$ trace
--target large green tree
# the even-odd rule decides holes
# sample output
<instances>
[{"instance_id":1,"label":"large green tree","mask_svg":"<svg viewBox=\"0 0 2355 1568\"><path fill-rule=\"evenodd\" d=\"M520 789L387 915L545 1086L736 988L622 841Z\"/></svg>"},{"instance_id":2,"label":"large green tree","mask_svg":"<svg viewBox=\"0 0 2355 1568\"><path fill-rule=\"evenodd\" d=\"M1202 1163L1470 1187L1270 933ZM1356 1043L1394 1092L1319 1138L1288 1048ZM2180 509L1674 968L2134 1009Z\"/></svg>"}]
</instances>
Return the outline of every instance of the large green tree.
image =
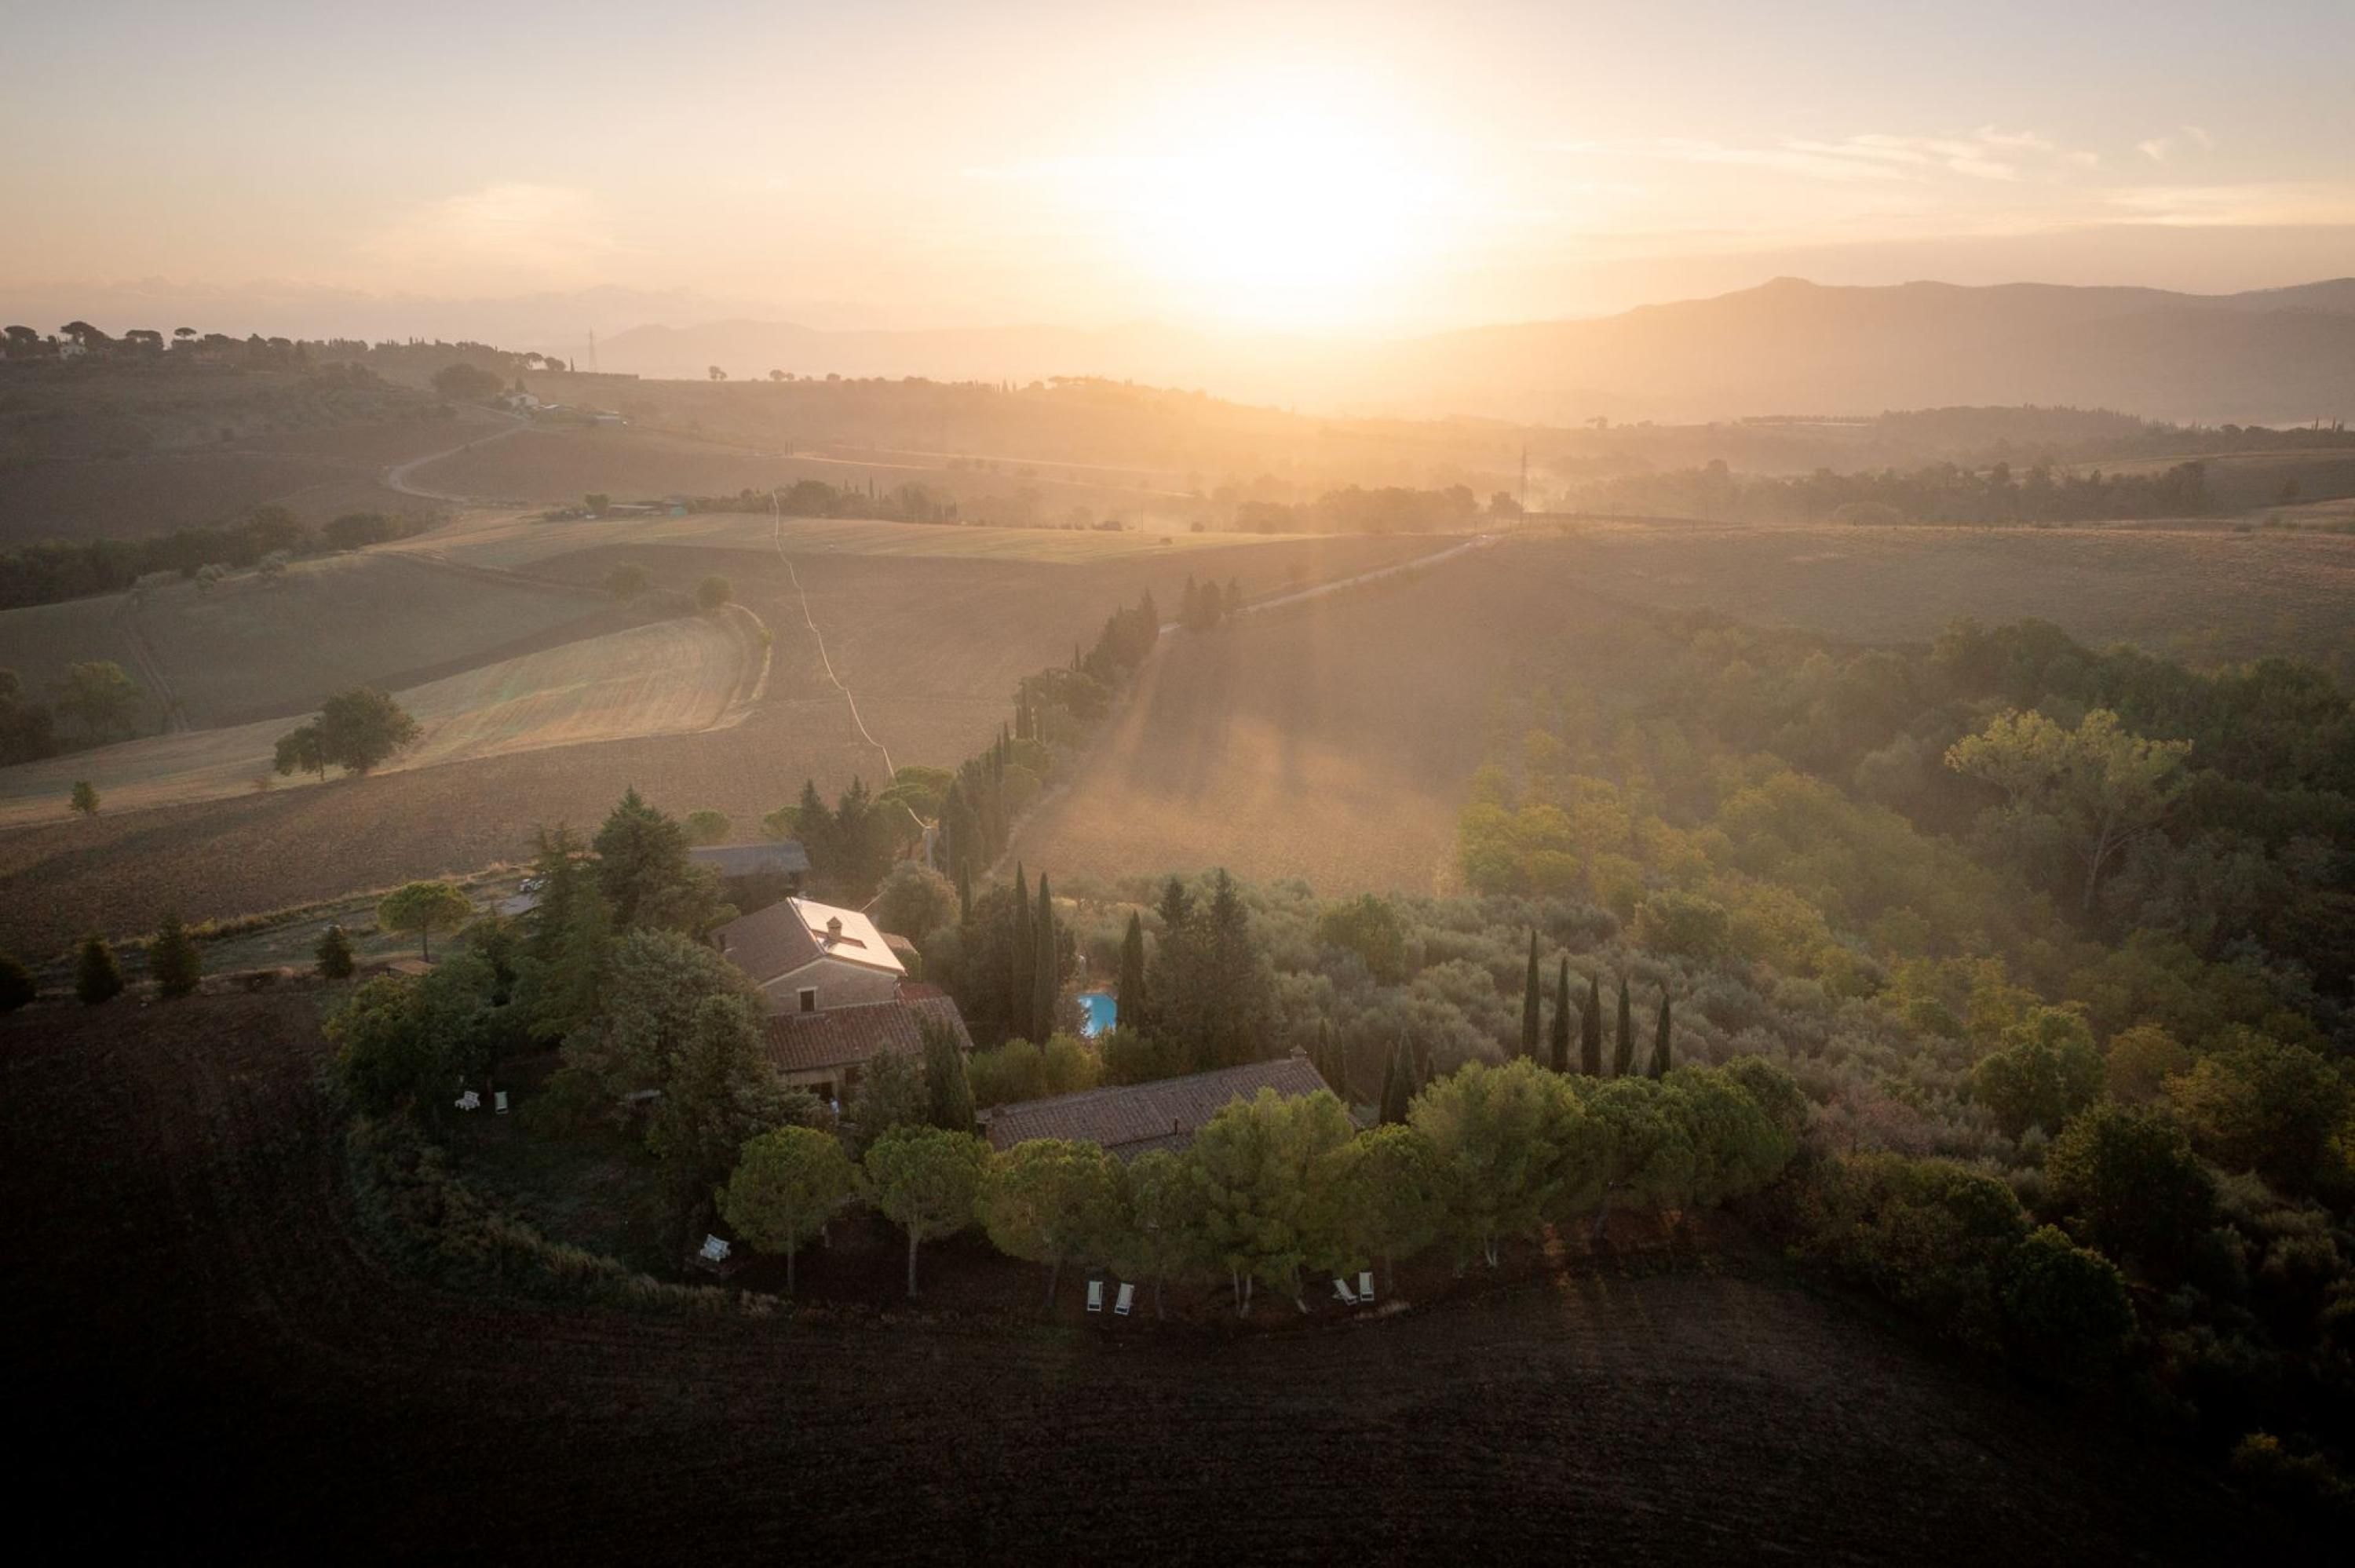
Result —
<instances>
[{"instance_id":1,"label":"large green tree","mask_svg":"<svg viewBox=\"0 0 2355 1568\"><path fill-rule=\"evenodd\" d=\"M1204 1186L1195 1176L1190 1158L1155 1149L1137 1157L1124 1171L1126 1226L1114 1237L1114 1264L1124 1274L1152 1279L1156 1319L1165 1317L1164 1285L1168 1278L1183 1277L1204 1266L1209 1255Z\"/></svg>"},{"instance_id":2,"label":"large green tree","mask_svg":"<svg viewBox=\"0 0 2355 1568\"><path fill-rule=\"evenodd\" d=\"M2104 1103L2075 1118L2051 1144L2043 1167L2046 1192L2069 1219L2076 1236L2111 1255L2164 1270L2179 1265L2196 1239L2214 1223L2216 1183L2179 1127L2158 1112Z\"/></svg>"},{"instance_id":3,"label":"large green tree","mask_svg":"<svg viewBox=\"0 0 2355 1568\"><path fill-rule=\"evenodd\" d=\"M968 1075L965 1054L954 1030L947 1023L928 1015L919 1019L931 1125L953 1131L973 1131L975 1127L975 1095Z\"/></svg>"},{"instance_id":4,"label":"large green tree","mask_svg":"<svg viewBox=\"0 0 2355 1568\"><path fill-rule=\"evenodd\" d=\"M744 1144L739 1162L719 1198L719 1211L729 1225L757 1251L785 1256L789 1296L795 1287L795 1261L798 1250L821 1234L827 1222L858 1196L861 1189L860 1174L834 1134L806 1127L786 1127L760 1134Z\"/></svg>"},{"instance_id":5,"label":"large green tree","mask_svg":"<svg viewBox=\"0 0 2355 1568\"><path fill-rule=\"evenodd\" d=\"M1413 1102L1408 1123L1433 1152L1459 1274L1476 1253L1496 1267L1502 1236L1534 1233L1549 1208L1570 1189L1588 1183L1584 1109L1561 1078L1526 1060L1517 1059L1496 1068L1476 1061L1426 1086Z\"/></svg>"},{"instance_id":6,"label":"large green tree","mask_svg":"<svg viewBox=\"0 0 2355 1568\"><path fill-rule=\"evenodd\" d=\"M1097 1262L1112 1252L1122 1218L1122 1183L1118 1163L1096 1143L1042 1138L1020 1142L994 1159L975 1205L977 1213L994 1245L1009 1255L1047 1266L1047 1303L1051 1308L1061 1267L1066 1261Z\"/></svg>"},{"instance_id":7,"label":"large green tree","mask_svg":"<svg viewBox=\"0 0 2355 1568\"><path fill-rule=\"evenodd\" d=\"M805 1092L787 1091L763 1053L755 1005L744 995L706 994L696 1005L647 1124L646 1146L662 1164L676 1218L691 1217L734 1169L748 1139L794 1120L814 1120L815 1106Z\"/></svg>"},{"instance_id":8,"label":"large green tree","mask_svg":"<svg viewBox=\"0 0 2355 1568\"><path fill-rule=\"evenodd\" d=\"M355 775L364 775L417 739L421 730L417 721L389 694L371 688L357 688L329 696L316 716L318 752L325 760Z\"/></svg>"},{"instance_id":9,"label":"large green tree","mask_svg":"<svg viewBox=\"0 0 2355 1568\"><path fill-rule=\"evenodd\" d=\"M1401 1256L1412 1257L1437 1237L1448 1216L1439 1162L1428 1139L1410 1126L1381 1125L1360 1136L1360 1154L1351 1171L1351 1187L1345 1203L1356 1245L1383 1263L1386 1290L1395 1290L1395 1261Z\"/></svg>"},{"instance_id":10,"label":"large green tree","mask_svg":"<svg viewBox=\"0 0 2355 1568\"><path fill-rule=\"evenodd\" d=\"M911 1299L918 1295L918 1250L922 1242L955 1234L974 1223L975 1202L990 1164L989 1146L976 1136L926 1127L900 1127L883 1135L868 1149L863 1164L877 1208L904 1231L908 1238L907 1293Z\"/></svg>"},{"instance_id":11,"label":"large green tree","mask_svg":"<svg viewBox=\"0 0 2355 1568\"><path fill-rule=\"evenodd\" d=\"M2036 711L2005 713L1948 748L1947 767L2000 789L2013 826L2027 826L2039 819L2059 826L2082 865L2081 906L2090 914L2104 874L2128 845L2158 827L2185 785L2178 772L2191 748L2190 742L2146 740L2128 732L2115 711L2096 708L2070 728Z\"/></svg>"},{"instance_id":12,"label":"large green tree","mask_svg":"<svg viewBox=\"0 0 2355 1568\"><path fill-rule=\"evenodd\" d=\"M411 882L393 890L379 901L376 914L381 929L397 934L416 933L421 940L421 957L431 960L431 935L436 930L453 930L474 913L473 904L463 890L445 880Z\"/></svg>"},{"instance_id":13,"label":"large green tree","mask_svg":"<svg viewBox=\"0 0 2355 1568\"><path fill-rule=\"evenodd\" d=\"M1146 946L1141 915L1133 910L1122 943L1116 996L1116 1023L1123 1030L1142 1031L1146 1015Z\"/></svg>"},{"instance_id":14,"label":"large green tree","mask_svg":"<svg viewBox=\"0 0 2355 1568\"><path fill-rule=\"evenodd\" d=\"M1338 1099L1328 1092L1287 1098L1264 1086L1253 1099L1233 1099L1199 1130L1188 1154L1200 1192L1205 1244L1229 1273L1239 1312L1248 1312L1255 1284L1284 1292L1305 1313L1305 1273L1313 1266L1339 1266L1350 1249L1343 1205L1348 1167L1356 1156L1353 1128Z\"/></svg>"},{"instance_id":15,"label":"large green tree","mask_svg":"<svg viewBox=\"0 0 2355 1568\"><path fill-rule=\"evenodd\" d=\"M75 722L91 738L101 740L133 733L144 690L117 663L109 660L71 662L67 667L53 707L59 716Z\"/></svg>"},{"instance_id":16,"label":"large green tree","mask_svg":"<svg viewBox=\"0 0 2355 1568\"><path fill-rule=\"evenodd\" d=\"M618 928L659 927L699 937L731 912L721 901L717 874L691 862L686 831L677 821L649 804L631 787L601 826L593 841L599 885Z\"/></svg>"},{"instance_id":17,"label":"large green tree","mask_svg":"<svg viewBox=\"0 0 2355 1568\"><path fill-rule=\"evenodd\" d=\"M1999 1045L1973 1066L1971 1083L1975 1093L2008 1136L2019 1137L2031 1126L2041 1127L2048 1134L2057 1132L2071 1116L2093 1102L2104 1087L2105 1065L2083 1016L2062 1009L2041 1007L2002 1031Z\"/></svg>"},{"instance_id":18,"label":"large green tree","mask_svg":"<svg viewBox=\"0 0 2355 1568\"><path fill-rule=\"evenodd\" d=\"M662 1089L668 1081L701 1005L709 998L743 996L747 985L741 974L714 950L677 932L644 929L628 932L613 942L602 980L597 1016L565 1038L562 1050L567 1068L589 1077L607 1105L620 1114L633 1096Z\"/></svg>"}]
</instances>

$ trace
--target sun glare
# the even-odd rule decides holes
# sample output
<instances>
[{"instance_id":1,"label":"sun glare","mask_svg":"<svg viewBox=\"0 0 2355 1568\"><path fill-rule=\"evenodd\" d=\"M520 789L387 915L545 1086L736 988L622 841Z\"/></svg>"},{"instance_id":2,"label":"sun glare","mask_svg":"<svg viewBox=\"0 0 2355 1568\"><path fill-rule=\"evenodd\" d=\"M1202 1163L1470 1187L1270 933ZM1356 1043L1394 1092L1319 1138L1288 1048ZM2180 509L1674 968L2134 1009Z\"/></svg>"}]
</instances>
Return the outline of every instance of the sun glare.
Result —
<instances>
[{"instance_id":1,"label":"sun glare","mask_svg":"<svg viewBox=\"0 0 2355 1568\"><path fill-rule=\"evenodd\" d=\"M1435 220L1445 185L1398 132L1364 108L1334 96L1272 106L1220 101L1194 111L1165 143L1172 150L1135 164L1124 199L1142 266L1190 314L1243 324L1295 329L1368 324L1394 310L1422 263L1446 239L1445 225Z\"/></svg>"}]
</instances>

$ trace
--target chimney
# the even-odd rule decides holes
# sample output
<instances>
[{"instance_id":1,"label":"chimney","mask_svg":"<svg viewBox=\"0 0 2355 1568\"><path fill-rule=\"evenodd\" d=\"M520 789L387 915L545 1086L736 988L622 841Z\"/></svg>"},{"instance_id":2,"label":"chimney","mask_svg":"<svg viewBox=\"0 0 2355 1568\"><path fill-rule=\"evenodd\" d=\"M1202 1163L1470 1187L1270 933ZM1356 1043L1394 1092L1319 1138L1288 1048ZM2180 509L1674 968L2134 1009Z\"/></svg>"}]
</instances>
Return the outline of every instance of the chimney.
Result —
<instances>
[{"instance_id":1,"label":"chimney","mask_svg":"<svg viewBox=\"0 0 2355 1568\"><path fill-rule=\"evenodd\" d=\"M826 927L828 943L840 941L844 924L839 916L829 916Z\"/></svg>"}]
</instances>

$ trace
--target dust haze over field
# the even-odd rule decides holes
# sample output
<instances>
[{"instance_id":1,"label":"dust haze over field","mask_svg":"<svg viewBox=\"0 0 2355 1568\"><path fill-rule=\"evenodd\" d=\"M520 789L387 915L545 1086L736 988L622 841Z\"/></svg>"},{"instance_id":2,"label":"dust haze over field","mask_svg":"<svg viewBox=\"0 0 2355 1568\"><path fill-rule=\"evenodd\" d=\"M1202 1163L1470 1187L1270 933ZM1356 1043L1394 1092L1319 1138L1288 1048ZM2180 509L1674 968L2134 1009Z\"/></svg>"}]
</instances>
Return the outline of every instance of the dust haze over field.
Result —
<instances>
[{"instance_id":1,"label":"dust haze over field","mask_svg":"<svg viewBox=\"0 0 2355 1568\"><path fill-rule=\"evenodd\" d=\"M1550 7L1286 0L1167 8L578 4L565 8L125 5L32 8L1 111L0 319L0 1161L19 1241L0 1270L0 1390L35 1448L20 1490L73 1536L140 1558L1205 1563L2327 1562L2355 1520L2355 10L2333 0Z\"/></svg>"}]
</instances>

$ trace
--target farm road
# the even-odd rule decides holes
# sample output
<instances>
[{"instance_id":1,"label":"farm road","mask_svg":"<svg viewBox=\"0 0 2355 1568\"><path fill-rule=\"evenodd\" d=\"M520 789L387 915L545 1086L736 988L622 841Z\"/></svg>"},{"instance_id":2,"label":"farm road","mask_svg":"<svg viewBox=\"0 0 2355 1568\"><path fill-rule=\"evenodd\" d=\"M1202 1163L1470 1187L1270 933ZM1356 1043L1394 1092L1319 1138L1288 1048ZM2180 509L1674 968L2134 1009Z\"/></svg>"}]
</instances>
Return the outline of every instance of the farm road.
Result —
<instances>
[{"instance_id":1,"label":"farm road","mask_svg":"<svg viewBox=\"0 0 2355 1568\"><path fill-rule=\"evenodd\" d=\"M410 482L409 476L421 466L451 457L484 443L506 439L531 427L530 421L521 416L504 414L497 416L512 421L506 428L453 447L410 459L386 468L381 480L387 487L398 493L421 498L463 503L474 498L427 489Z\"/></svg>"}]
</instances>

